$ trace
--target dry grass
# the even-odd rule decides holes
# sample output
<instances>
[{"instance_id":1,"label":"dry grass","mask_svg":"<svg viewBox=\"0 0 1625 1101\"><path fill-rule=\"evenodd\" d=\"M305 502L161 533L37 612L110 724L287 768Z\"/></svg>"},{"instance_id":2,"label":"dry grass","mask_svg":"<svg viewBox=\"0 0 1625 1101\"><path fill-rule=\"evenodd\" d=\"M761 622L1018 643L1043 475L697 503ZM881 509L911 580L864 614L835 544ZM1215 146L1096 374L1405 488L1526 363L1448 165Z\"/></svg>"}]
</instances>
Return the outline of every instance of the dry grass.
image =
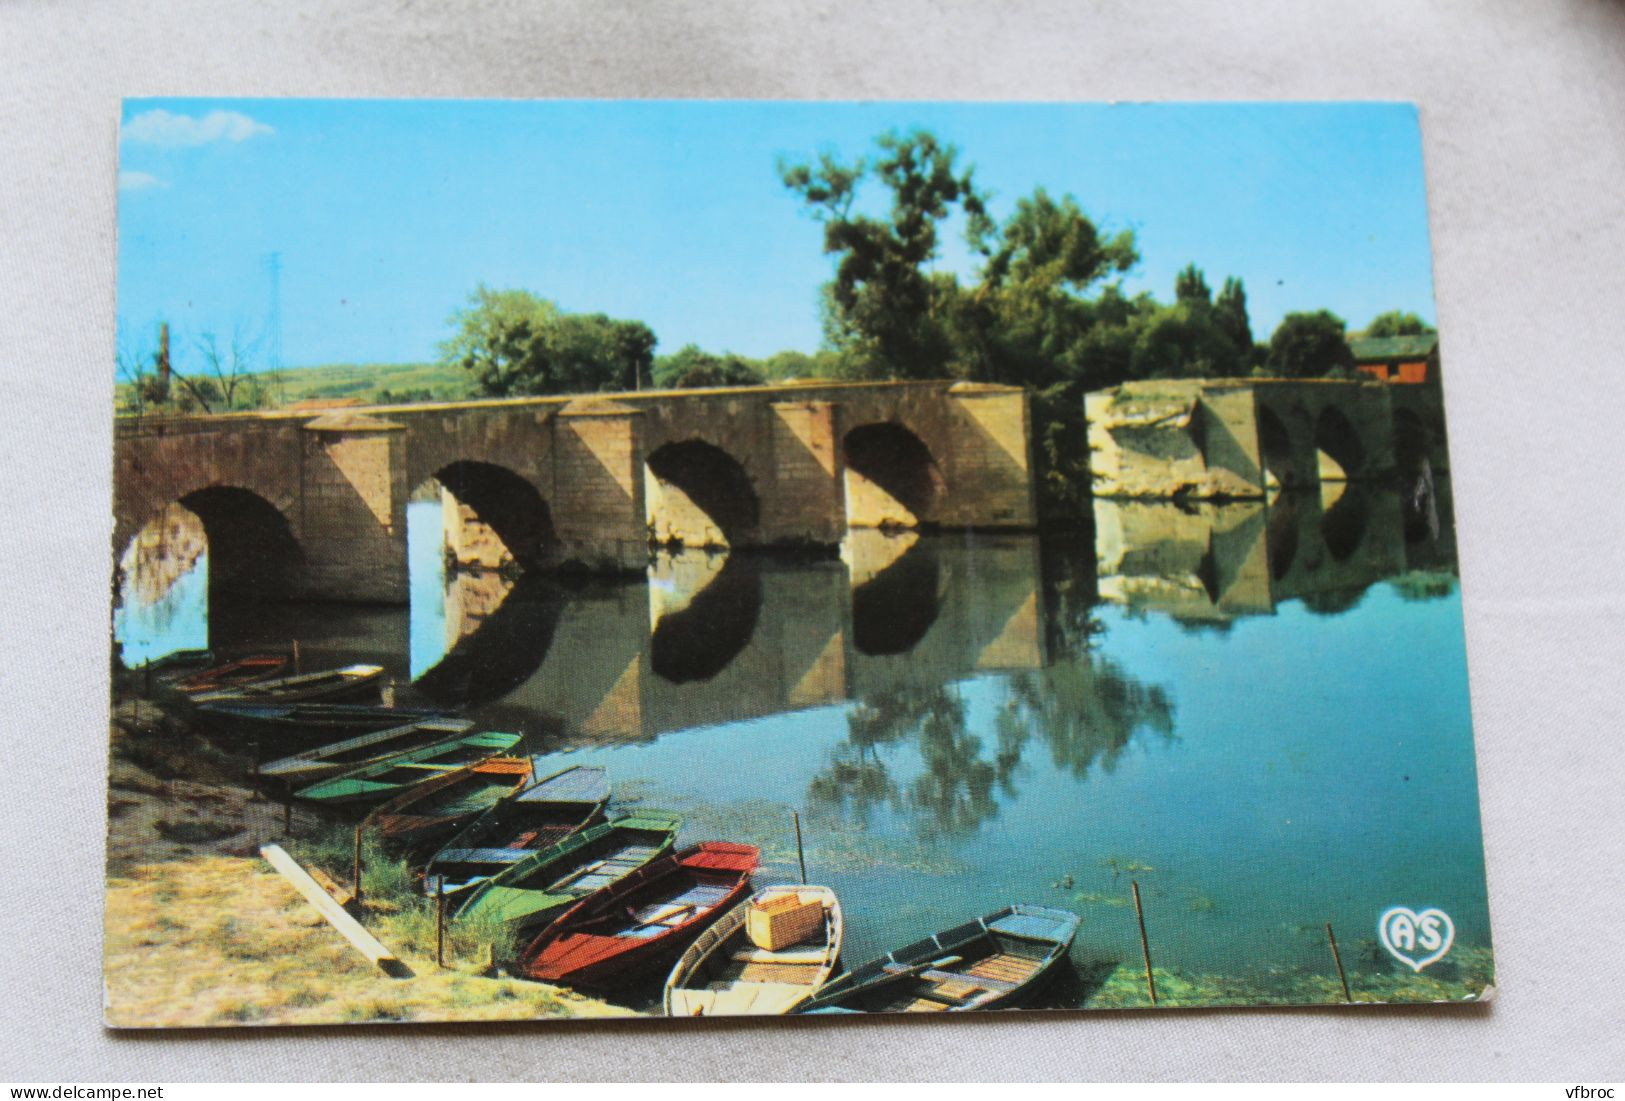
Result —
<instances>
[{"instance_id":1,"label":"dry grass","mask_svg":"<svg viewBox=\"0 0 1625 1101\"><path fill-rule=\"evenodd\" d=\"M113 733L104 942L105 1020L114 1027L176 1027L400 1021L435 1022L633 1015L627 1010L548 985L485 976L490 930L457 923L448 926L447 969L436 967L434 906L415 893L405 867L368 844L364 924L415 972L413 979L389 979L366 960L286 881L256 854L260 843L281 840L296 858L347 882L352 854L350 828L300 822L305 841L284 841L280 805L253 798L247 788L219 777L224 769L172 722L148 720L150 706L139 722L116 712Z\"/></svg>"},{"instance_id":2,"label":"dry grass","mask_svg":"<svg viewBox=\"0 0 1625 1101\"><path fill-rule=\"evenodd\" d=\"M545 985L482 976L483 944L471 929L453 937L446 971L435 966L433 909L424 908L373 917L368 924L417 974L410 980L388 979L364 959L285 881L260 859L203 856L133 868L108 884L104 958L108 1024L115 1026L201 1026L247 1024L308 1024L374 1021L450 1021L629 1015L629 1011Z\"/></svg>"}]
</instances>

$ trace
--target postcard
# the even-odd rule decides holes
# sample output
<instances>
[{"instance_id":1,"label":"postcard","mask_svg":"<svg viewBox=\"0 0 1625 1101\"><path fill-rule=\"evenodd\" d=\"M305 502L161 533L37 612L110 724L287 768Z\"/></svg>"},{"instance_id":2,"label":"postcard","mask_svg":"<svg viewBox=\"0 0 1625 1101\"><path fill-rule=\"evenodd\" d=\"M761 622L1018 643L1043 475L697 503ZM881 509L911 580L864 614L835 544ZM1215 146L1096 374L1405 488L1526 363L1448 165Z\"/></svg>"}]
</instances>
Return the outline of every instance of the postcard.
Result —
<instances>
[{"instance_id":1,"label":"postcard","mask_svg":"<svg viewBox=\"0 0 1625 1101\"><path fill-rule=\"evenodd\" d=\"M127 1027L1465 1002L1493 993L1493 970L1418 115L1409 104L1203 104L381 101L142 99L124 103L120 123L105 980L107 1023Z\"/></svg>"}]
</instances>

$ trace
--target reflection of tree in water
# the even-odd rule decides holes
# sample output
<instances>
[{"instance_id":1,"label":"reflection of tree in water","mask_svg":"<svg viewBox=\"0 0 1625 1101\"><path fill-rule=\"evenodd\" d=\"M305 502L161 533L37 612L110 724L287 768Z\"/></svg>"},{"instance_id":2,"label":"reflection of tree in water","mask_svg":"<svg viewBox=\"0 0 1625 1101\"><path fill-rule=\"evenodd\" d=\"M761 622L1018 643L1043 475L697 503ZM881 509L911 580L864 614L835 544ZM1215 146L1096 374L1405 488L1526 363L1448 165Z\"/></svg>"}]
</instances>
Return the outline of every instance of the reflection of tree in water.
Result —
<instances>
[{"instance_id":1,"label":"reflection of tree in water","mask_svg":"<svg viewBox=\"0 0 1625 1101\"><path fill-rule=\"evenodd\" d=\"M1455 575L1447 570L1424 571L1418 570L1393 578L1390 583L1402 599L1408 602L1424 602L1453 594L1457 583Z\"/></svg>"},{"instance_id":2,"label":"reflection of tree in water","mask_svg":"<svg viewBox=\"0 0 1625 1101\"><path fill-rule=\"evenodd\" d=\"M1163 688L1138 682L1113 661L1098 655L1091 660L1067 663L1012 678L1006 716L1012 729L1038 734L1047 744L1054 764L1082 780L1096 766L1110 773L1134 736L1143 729L1170 741L1174 735L1174 707Z\"/></svg>"},{"instance_id":3,"label":"reflection of tree in water","mask_svg":"<svg viewBox=\"0 0 1625 1101\"><path fill-rule=\"evenodd\" d=\"M917 833L928 839L970 835L998 815L995 788L1014 798L1014 779L1027 744L1035 733L1045 741L1055 764L1081 780L1096 765L1109 772L1134 735L1147 730L1169 740L1173 735L1173 706L1162 688L1140 684L1109 659L1097 657L1012 677L1006 706L995 716L992 747L968 729L965 704L948 686L899 688L866 696L848 714L848 736L808 787L811 805L841 820L867 826L875 809L884 807L913 816ZM896 782L880 748L912 742L921 757L922 771L907 784Z\"/></svg>"},{"instance_id":4,"label":"reflection of tree in water","mask_svg":"<svg viewBox=\"0 0 1625 1101\"><path fill-rule=\"evenodd\" d=\"M947 686L905 687L867 695L848 714L848 739L833 752L830 764L809 784L809 801L816 807L848 821L866 825L876 807L886 806L915 815L918 832L929 838L970 834L998 812L993 793L994 783L1005 780L1017 757L1005 764L1002 753L993 764L981 757L982 741L968 731L964 703ZM913 741L925 768L905 787L896 783L879 752L880 747Z\"/></svg>"}]
</instances>

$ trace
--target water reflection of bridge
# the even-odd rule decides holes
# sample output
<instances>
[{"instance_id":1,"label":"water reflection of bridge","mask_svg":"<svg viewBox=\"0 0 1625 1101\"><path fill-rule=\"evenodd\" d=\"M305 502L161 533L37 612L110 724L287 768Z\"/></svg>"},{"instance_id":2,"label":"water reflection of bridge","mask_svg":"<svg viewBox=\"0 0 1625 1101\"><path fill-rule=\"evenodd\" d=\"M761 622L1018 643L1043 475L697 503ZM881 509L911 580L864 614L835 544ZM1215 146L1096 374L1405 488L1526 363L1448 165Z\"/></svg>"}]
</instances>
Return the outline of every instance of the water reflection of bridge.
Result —
<instances>
[{"instance_id":1,"label":"water reflection of bridge","mask_svg":"<svg viewBox=\"0 0 1625 1101\"><path fill-rule=\"evenodd\" d=\"M1348 484L1329 485L1319 491L1281 493L1269 502L1209 503L1096 499L1095 506L1098 593L1101 599L1167 614L1188 622L1223 622L1241 615L1271 614L1280 603L1300 599L1314 610L1336 610L1353 602L1371 584L1405 574L1454 571L1455 556L1448 481L1438 482L1436 499L1419 499L1391 490Z\"/></svg>"},{"instance_id":2,"label":"water reflection of bridge","mask_svg":"<svg viewBox=\"0 0 1625 1101\"><path fill-rule=\"evenodd\" d=\"M492 574L457 579L447 615L448 654L416 683L425 694L555 717L573 737L610 741L639 739L689 727L749 719L839 702L910 685L935 686L983 671L1032 670L1045 664L1038 542L1032 538L979 536L967 539L868 532L849 535L840 557L792 564L761 556L687 553L659 558L645 586L591 584L569 591L551 579L525 578L514 584Z\"/></svg>"}]
</instances>

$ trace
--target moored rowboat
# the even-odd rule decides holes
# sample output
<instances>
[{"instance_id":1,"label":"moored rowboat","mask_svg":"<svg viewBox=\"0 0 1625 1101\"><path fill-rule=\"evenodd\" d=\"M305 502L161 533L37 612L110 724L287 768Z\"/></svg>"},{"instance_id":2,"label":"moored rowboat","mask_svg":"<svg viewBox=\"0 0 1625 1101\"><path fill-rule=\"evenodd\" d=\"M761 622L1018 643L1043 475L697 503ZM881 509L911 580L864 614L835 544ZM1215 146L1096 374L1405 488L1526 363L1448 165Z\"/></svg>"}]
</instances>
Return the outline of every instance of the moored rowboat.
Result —
<instances>
[{"instance_id":1,"label":"moored rowboat","mask_svg":"<svg viewBox=\"0 0 1625 1101\"><path fill-rule=\"evenodd\" d=\"M836 978L796 1012L954 1012L1014 1006L1032 994L1068 952L1081 920L1071 912L1023 904L1016 904L899 949Z\"/></svg>"},{"instance_id":2,"label":"moored rowboat","mask_svg":"<svg viewBox=\"0 0 1625 1101\"><path fill-rule=\"evenodd\" d=\"M471 720L434 716L358 736L278 759L260 766L259 775L292 786L307 786L321 777L363 766L391 761L417 750L448 750L463 740L474 725Z\"/></svg>"},{"instance_id":3,"label":"moored rowboat","mask_svg":"<svg viewBox=\"0 0 1625 1101\"><path fill-rule=\"evenodd\" d=\"M326 700L355 699L377 694L385 671L381 665L358 663L336 668L260 681L191 694L190 699L198 705L221 702L260 702L274 704Z\"/></svg>"},{"instance_id":4,"label":"moored rowboat","mask_svg":"<svg viewBox=\"0 0 1625 1101\"><path fill-rule=\"evenodd\" d=\"M464 736L448 746L431 746L408 752L386 760L362 765L328 777L295 792L295 798L334 805L386 802L427 781L458 774L472 764L504 752L519 742L521 735L511 733L484 732Z\"/></svg>"},{"instance_id":5,"label":"moored rowboat","mask_svg":"<svg viewBox=\"0 0 1625 1101\"><path fill-rule=\"evenodd\" d=\"M828 887L804 886L767 887L723 916L688 948L672 970L663 992L666 1016L771 1015L788 1013L813 996L832 974L840 954L844 931L840 902ZM796 907L818 906L810 932L794 943L765 948L752 938L751 916L784 901Z\"/></svg>"},{"instance_id":6,"label":"moored rowboat","mask_svg":"<svg viewBox=\"0 0 1625 1101\"><path fill-rule=\"evenodd\" d=\"M641 810L589 828L552 847L532 853L473 888L453 913L456 918L500 922L509 930L500 940L510 945L520 942L588 895L616 884L626 876L670 851L682 820L677 815L655 810Z\"/></svg>"},{"instance_id":7,"label":"moored rowboat","mask_svg":"<svg viewBox=\"0 0 1625 1101\"><path fill-rule=\"evenodd\" d=\"M524 790L534 779L534 759L527 757L490 757L458 770L411 786L371 813L368 820L377 828L386 845L419 857L433 850L449 835L502 800Z\"/></svg>"},{"instance_id":8,"label":"moored rowboat","mask_svg":"<svg viewBox=\"0 0 1625 1101\"><path fill-rule=\"evenodd\" d=\"M422 720L449 717L446 710L434 708L398 708L374 704L338 703L302 703L274 704L235 702L206 703L196 709L196 716L215 733L243 740L253 740L268 744L320 740L342 739L394 728Z\"/></svg>"},{"instance_id":9,"label":"moored rowboat","mask_svg":"<svg viewBox=\"0 0 1625 1101\"><path fill-rule=\"evenodd\" d=\"M291 665L291 658L285 654L259 654L246 656L201 669L182 673L164 680L163 687L190 697L195 697L203 693L229 690L244 685L265 681L283 674Z\"/></svg>"},{"instance_id":10,"label":"moored rowboat","mask_svg":"<svg viewBox=\"0 0 1625 1101\"><path fill-rule=\"evenodd\" d=\"M555 846L600 818L611 794L606 769L596 766L572 766L538 781L487 810L452 838L432 859L425 870L425 887L428 892L454 893L486 879L527 857L531 852Z\"/></svg>"},{"instance_id":11,"label":"moored rowboat","mask_svg":"<svg viewBox=\"0 0 1625 1101\"><path fill-rule=\"evenodd\" d=\"M711 923L744 898L759 855L757 846L709 841L655 861L580 901L540 934L520 956L519 973L534 980L608 989L663 970Z\"/></svg>"}]
</instances>

